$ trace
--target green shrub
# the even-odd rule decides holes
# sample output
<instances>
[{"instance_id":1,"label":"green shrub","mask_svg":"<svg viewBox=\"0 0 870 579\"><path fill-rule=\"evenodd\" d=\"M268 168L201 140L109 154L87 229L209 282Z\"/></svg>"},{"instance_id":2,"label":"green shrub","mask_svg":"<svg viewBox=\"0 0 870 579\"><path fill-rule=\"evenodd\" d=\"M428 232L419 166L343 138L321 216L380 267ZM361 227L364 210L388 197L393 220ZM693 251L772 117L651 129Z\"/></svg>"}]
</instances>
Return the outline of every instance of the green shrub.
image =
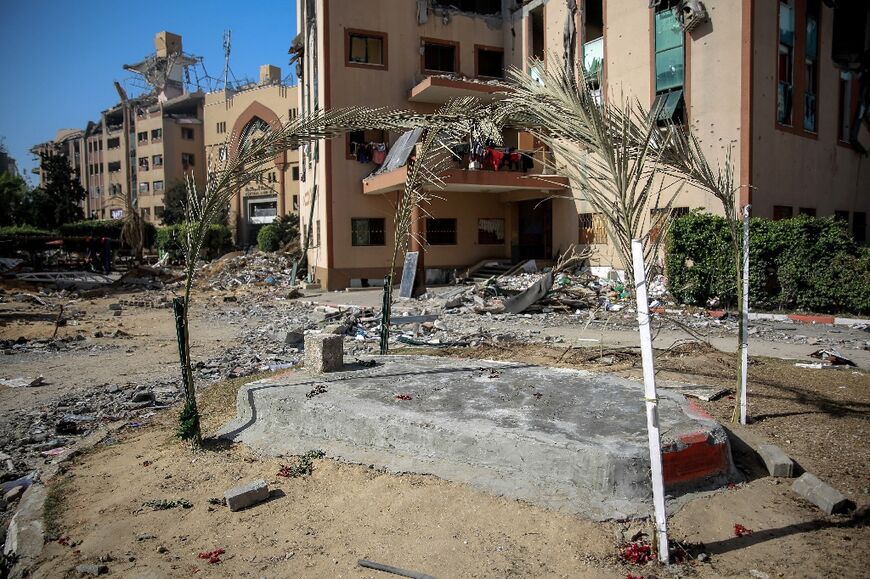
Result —
<instances>
[{"instance_id":1,"label":"green shrub","mask_svg":"<svg viewBox=\"0 0 870 579\"><path fill-rule=\"evenodd\" d=\"M257 245L261 251L270 252L277 251L288 244L299 239L299 228L298 215L291 213L292 214L282 215L272 223L261 228L257 236Z\"/></svg>"},{"instance_id":2,"label":"green shrub","mask_svg":"<svg viewBox=\"0 0 870 579\"><path fill-rule=\"evenodd\" d=\"M175 224L177 225L164 226L157 229L156 240L158 250L170 254L170 259L174 261L183 260L184 256L182 241L187 227L187 223ZM230 229L224 225L213 224L209 228L204 239L200 257L209 260L216 258L232 248L232 238Z\"/></svg>"},{"instance_id":3,"label":"green shrub","mask_svg":"<svg viewBox=\"0 0 870 579\"><path fill-rule=\"evenodd\" d=\"M750 224L750 305L755 308L794 309L823 312L839 312L870 313L870 253L865 249L859 248L843 223L832 218L819 219L801 216L793 219L775 221L761 218L752 218ZM666 264L670 290L676 299L682 303L702 305L711 297L718 297L726 307L736 305L736 278L733 262L733 249L729 240L728 225L723 217L694 212L673 221L666 244Z\"/></svg>"},{"instance_id":4,"label":"green shrub","mask_svg":"<svg viewBox=\"0 0 870 579\"><path fill-rule=\"evenodd\" d=\"M43 229L28 225L18 225L14 226L8 226L0 227L0 237L7 238L20 236L24 237L29 236L45 236L45 237L54 235L52 231Z\"/></svg>"},{"instance_id":5,"label":"green shrub","mask_svg":"<svg viewBox=\"0 0 870 579\"><path fill-rule=\"evenodd\" d=\"M115 240L120 240L124 223L123 220L87 220L61 225L59 229L61 235L67 237L105 237ZM144 247L153 247L155 243L157 229L152 223L144 222Z\"/></svg>"}]
</instances>

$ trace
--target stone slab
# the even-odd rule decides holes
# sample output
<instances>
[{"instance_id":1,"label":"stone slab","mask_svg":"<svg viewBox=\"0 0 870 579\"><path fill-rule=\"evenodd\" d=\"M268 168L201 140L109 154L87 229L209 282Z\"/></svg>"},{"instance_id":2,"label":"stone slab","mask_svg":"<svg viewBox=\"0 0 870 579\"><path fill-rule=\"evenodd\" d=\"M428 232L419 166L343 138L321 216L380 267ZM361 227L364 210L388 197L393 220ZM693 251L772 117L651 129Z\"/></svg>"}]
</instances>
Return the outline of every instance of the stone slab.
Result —
<instances>
[{"instance_id":1,"label":"stone slab","mask_svg":"<svg viewBox=\"0 0 870 579\"><path fill-rule=\"evenodd\" d=\"M259 479L230 489L225 492L225 497L227 505L231 511L237 511L265 501L269 496L268 486L265 480Z\"/></svg>"},{"instance_id":2,"label":"stone slab","mask_svg":"<svg viewBox=\"0 0 870 579\"><path fill-rule=\"evenodd\" d=\"M307 370L316 373L333 372L343 369L343 336L339 335L322 333L323 334L306 334L304 338L304 363Z\"/></svg>"},{"instance_id":3,"label":"stone slab","mask_svg":"<svg viewBox=\"0 0 870 579\"><path fill-rule=\"evenodd\" d=\"M759 445L758 452L771 476L776 477L784 477L789 478L793 477L794 463L787 454L778 447L774 445Z\"/></svg>"},{"instance_id":4,"label":"stone slab","mask_svg":"<svg viewBox=\"0 0 870 579\"><path fill-rule=\"evenodd\" d=\"M855 508L855 504L840 492L825 483L811 473L805 473L796 479L792 486L792 490L815 505L828 515L843 513Z\"/></svg>"},{"instance_id":5,"label":"stone slab","mask_svg":"<svg viewBox=\"0 0 870 579\"><path fill-rule=\"evenodd\" d=\"M650 512L649 454L642 384L614 376L524 364L418 356L373 357L380 365L370 368L353 365L340 372L320 376L302 372L249 384L238 391L236 420L222 428L222 436L244 442L266 454L300 454L312 449L323 449L331 457L356 463L379 465L393 471L427 473L496 493L599 519L644 516ZM734 471L726 433L722 427L679 393L661 391L659 409L666 483L671 494L714 486L734 480ZM321 395L305 398L318 385L327 387Z\"/></svg>"}]
</instances>

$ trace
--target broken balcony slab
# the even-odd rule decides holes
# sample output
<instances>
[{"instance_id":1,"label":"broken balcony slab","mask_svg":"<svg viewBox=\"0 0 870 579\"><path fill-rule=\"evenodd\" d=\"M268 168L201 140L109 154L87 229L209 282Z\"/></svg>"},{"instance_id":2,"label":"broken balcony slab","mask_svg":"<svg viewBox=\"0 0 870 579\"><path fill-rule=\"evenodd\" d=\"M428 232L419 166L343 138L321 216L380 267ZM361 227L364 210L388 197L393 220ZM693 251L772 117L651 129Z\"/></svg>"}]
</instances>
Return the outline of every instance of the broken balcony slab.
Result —
<instances>
[{"instance_id":1,"label":"broken balcony slab","mask_svg":"<svg viewBox=\"0 0 870 579\"><path fill-rule=\"evenodd\" d=\"M222 437L244 442L264 454L299 454L321 448L331 457L349 462L375 465L396 472L425 473L468 484L485 491L599 519L619 519L648 515L651 507L650 468L643 384L605 374L504 362L459 360L425 356L388 356L370 358L379 364L371 368L359 363L327 375L313 375L303 371L245 385L237 396L237 418L222 429ZM721 426L678 392L662 391L659 404L665 478L670 494L709 488L729 482L735 475L726 433Z\"/></svg>"}]
</instances>

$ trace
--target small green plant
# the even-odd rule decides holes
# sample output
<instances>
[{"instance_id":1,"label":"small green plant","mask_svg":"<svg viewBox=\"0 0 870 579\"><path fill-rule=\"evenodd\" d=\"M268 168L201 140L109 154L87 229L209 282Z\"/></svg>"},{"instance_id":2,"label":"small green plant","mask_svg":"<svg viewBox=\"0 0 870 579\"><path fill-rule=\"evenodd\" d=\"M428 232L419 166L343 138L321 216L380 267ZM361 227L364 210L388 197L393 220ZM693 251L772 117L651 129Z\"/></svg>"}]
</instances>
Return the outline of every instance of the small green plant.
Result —
<instances>
[{"instance_id":1,"label":"small green plant","mask_svg":"<svg viewBox=\"0 0 870 579\"><path fill-rule=\"evenodd\" d=\"M294 466L286 465L282 465L277 475L283 477L296 478L308 476L312 473L313 465L313 461L325 457L325 452L321 450L311 450L297 458L297 462Z\"/></svg>"},{"instance_id":2,"label":"small green plant","mask_svg":"<svg viewBox=\"0 0 870 579\"><path fill-rule=\"evenodd\" d=\"M263 227L259 232L257 236L257 243L260 251L271 252L277 251L294 242L299 242L299 219L297 214L292 213L285 215L279 216L276 221Z\"/></svg>"}]
</instances>

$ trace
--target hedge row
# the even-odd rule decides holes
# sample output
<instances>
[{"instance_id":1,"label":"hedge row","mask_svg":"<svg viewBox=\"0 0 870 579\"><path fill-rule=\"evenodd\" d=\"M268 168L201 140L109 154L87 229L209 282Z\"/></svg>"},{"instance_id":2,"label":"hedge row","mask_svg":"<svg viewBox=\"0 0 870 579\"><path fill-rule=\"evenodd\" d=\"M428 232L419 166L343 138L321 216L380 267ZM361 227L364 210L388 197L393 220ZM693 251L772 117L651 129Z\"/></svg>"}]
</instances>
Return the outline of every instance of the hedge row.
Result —
<instances>
[{"instance_id":1,"label":"hedge row","mask_svg":"<svg viewBox=\"0 0 870 579\"><path fill-rule=\"evenodd\" d=\"M123 221L119 220L87 220L61 225L56 231L25 225L0 227L0 237L9 249L24 251L36 251L44 249L45 238L68 238L63 247L74 250L81 250L85 245L82 239L87 237L108 238L116 242L121 240ZM145 240L145 247L153 247L155 242L157 229L153 224L145 222L144 226Z\"/></svg>"},{"instance_id":2,"label":"hedge row","mask_svg":"<svg viewBox=\"0 0 870 579\"><path fill-rule=\"evenodd\" d=\"M183 247L183 237L189 224L179 224L161 227L157 231L157 248L162 252L168 253L173 261L183 260L184 256ZM200 257L210 260L218 257L232 248L232 236L229 227L222 225L211 225L204 240Z\"/></svg>"},{"instance_id":3,"label":"hedge row","mask_svg":"<svg viewBox=\"0 0 870 579\"><path fill-rule=\"evenodd\" d=\"M750 222L750 305L758 309L795 309L818 312L848 312L862 314L870 313L870 251L857 245L844 222L830 218L819 219L802 216L778 221L753 217ZM729 237L727 221L723 217L697 212L674 219L666 243L666 264L669 290L680 303L704 305L710 297L718 297L727 307L736 304L736 276L733 263L733 248Z\"/></svg>"}]
</instances>

